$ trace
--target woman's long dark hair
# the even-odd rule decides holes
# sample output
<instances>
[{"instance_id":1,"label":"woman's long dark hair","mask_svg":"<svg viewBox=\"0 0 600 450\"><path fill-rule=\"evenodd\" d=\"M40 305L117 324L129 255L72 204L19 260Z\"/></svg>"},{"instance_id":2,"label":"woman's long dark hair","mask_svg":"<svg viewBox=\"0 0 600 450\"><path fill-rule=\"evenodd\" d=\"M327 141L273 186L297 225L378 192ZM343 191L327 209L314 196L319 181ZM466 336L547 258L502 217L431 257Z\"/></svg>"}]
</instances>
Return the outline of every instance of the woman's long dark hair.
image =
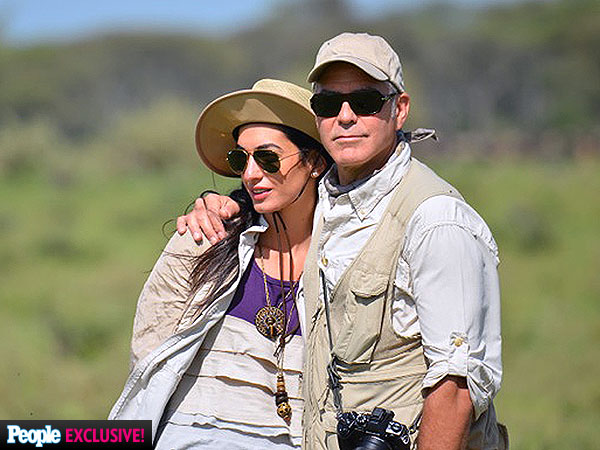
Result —
<instances>
[{"instance_id":1,"label":"woman's long dark hair","mask_svg":"<svg viewBox=\"0 0 600 450\"><path fill-rule=\"evenodd\" d=\"M227 286L225 281L230 277L237 277L239 273L238 249L240 236L243 231L258 223L259 214L255 210L249 194L243 186L231 192L229 196L240 205L240 213L233 218L224 221L227 237L211 247L192 261L193 268L190 274L189 282L191 295L195 294L204 286L210 284L211 286L201 303L202 306L208 304L224 292ZM283 125L269 124L283 132L286 136L300 151L300 158L303 164L316 163L320 155L325 159L328 167L332 164L331 158L319 142L299 130ZM232 133L237 142L239 132L239 126Z\"/></svg>"}]
</instances>

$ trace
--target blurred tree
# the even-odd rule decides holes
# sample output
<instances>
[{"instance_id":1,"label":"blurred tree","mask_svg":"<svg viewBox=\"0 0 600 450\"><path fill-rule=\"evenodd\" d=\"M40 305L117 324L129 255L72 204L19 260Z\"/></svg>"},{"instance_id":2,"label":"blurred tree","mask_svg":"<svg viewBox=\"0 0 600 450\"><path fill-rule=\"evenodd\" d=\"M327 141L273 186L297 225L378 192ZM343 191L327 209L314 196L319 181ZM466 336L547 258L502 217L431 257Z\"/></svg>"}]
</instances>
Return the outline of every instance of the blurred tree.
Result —
<instances>
[{"instance_id":1,"label":"blurred tree","mask_svg":"<svg viewBox=\"0 0 600 450\"><path fill-rule=\"evenodd\" d=\"M479 8L434 4L369 19L354 16L344 0L310 0L305 2L293 1L278 4L268 20L252 29L222 38L176 34L138 33L117 33L60 45L39 45L23 48L0 48L0 128L16 120L31 121L50 116L64 134L77 142L113 126L120 112L146 108L156 100L170 97L201 107L214 97L231 90L250 86L257 78L278 77L306 85L306 75L321 42L342 31L367 31L384 35L399 52L403 61L408 90L414 99L411 124L434 126L447 138L462 133L484 133L509 134L516 129L526 136L558 131L568 141L583 129L597 137L600 112L600 56L600 2L596 0L529 1ZM566 143L561 151L569 151Z\"/></svg>"}]
</instances>

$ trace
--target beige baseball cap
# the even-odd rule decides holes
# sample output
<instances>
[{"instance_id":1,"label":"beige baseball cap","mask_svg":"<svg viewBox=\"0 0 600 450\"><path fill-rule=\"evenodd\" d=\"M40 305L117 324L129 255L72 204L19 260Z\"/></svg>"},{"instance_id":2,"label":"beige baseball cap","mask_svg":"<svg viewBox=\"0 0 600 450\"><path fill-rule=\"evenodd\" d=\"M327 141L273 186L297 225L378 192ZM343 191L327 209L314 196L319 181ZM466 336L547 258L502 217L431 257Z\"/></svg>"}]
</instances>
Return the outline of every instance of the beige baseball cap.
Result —
<instances>
[{"instance_id":1,"label":"beige baseball cap","mask_svg":"<svg viewBox=\"0 0 600 450\"><path fill-rule=\"evenodd\" d=\"M208 168L221 175L232 177L240 177L232 171L227 161L227 155L230 150L234 149L236 144L232 133L235 128L242 125L252 123L264 123L279 124L294 128L304 133L320 142L320 136L316 127L315 118L310 106L310 98L312 94L309 90L285 81L270 79L263 79L256 82L251 89L242 90L227 94L211 102L201 113L197 121L195 135L196 149L202 160Z\"/></svg>"},{"instance_id":2,"label":"beige baseball cap","mask_svg":"<svg viewBox=\"0 0 600 450\"><path fill-rule=\"evenodd\" d=\"M336 36L322 44L317 54L315 64L308 76L308 82L316 82L328 65L334 62L346 62L356 66L375 79L381 81L390 81L400 92L404 92L404 88L402 68L399 57L386 40L379 36L375 36L365 33L352 33L346 32Z\"/></svg>"}]
</instances>

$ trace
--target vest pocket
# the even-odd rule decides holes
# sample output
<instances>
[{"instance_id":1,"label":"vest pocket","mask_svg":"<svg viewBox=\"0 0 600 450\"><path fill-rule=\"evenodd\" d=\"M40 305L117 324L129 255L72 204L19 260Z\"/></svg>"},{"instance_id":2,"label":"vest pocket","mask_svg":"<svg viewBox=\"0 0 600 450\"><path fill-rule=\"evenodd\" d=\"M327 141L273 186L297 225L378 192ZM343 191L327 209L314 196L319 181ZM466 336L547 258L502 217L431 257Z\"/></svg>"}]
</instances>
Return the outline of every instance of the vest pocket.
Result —
<instances>
[{"instance_id":1,"label":"vest pocket","mask_svg":"<svg viewBox=\"0 0 600 450\"><path fill-rule=\"evenodd\" d=\"M339 324L338 332L335 341L334 352L342 362L355 363L362 364L370 362L376 345L380 336L388 279L388 275L370 271L357 271L352 274L345 297L344 301L332 301L332 322Z\"/></svg>"}]
</instances>

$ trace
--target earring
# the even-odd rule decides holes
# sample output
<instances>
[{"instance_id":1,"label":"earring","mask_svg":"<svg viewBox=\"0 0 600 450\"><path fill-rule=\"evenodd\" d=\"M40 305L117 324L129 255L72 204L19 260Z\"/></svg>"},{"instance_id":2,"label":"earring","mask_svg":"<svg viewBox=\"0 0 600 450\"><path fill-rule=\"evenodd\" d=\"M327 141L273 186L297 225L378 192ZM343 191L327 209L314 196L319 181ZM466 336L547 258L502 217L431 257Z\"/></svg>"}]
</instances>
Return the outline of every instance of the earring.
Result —
<instances>
[{"instance_id":1,"label":"earring","mask_svg":"<svg viewBox=\"0 0 600 450\"><path fill-rule=\"evenodd\" d=\"M320 174L316 171L314 171L311 173L311 177L313 178L317 178L319 175Z\"/></svg>"}]
</instances>

